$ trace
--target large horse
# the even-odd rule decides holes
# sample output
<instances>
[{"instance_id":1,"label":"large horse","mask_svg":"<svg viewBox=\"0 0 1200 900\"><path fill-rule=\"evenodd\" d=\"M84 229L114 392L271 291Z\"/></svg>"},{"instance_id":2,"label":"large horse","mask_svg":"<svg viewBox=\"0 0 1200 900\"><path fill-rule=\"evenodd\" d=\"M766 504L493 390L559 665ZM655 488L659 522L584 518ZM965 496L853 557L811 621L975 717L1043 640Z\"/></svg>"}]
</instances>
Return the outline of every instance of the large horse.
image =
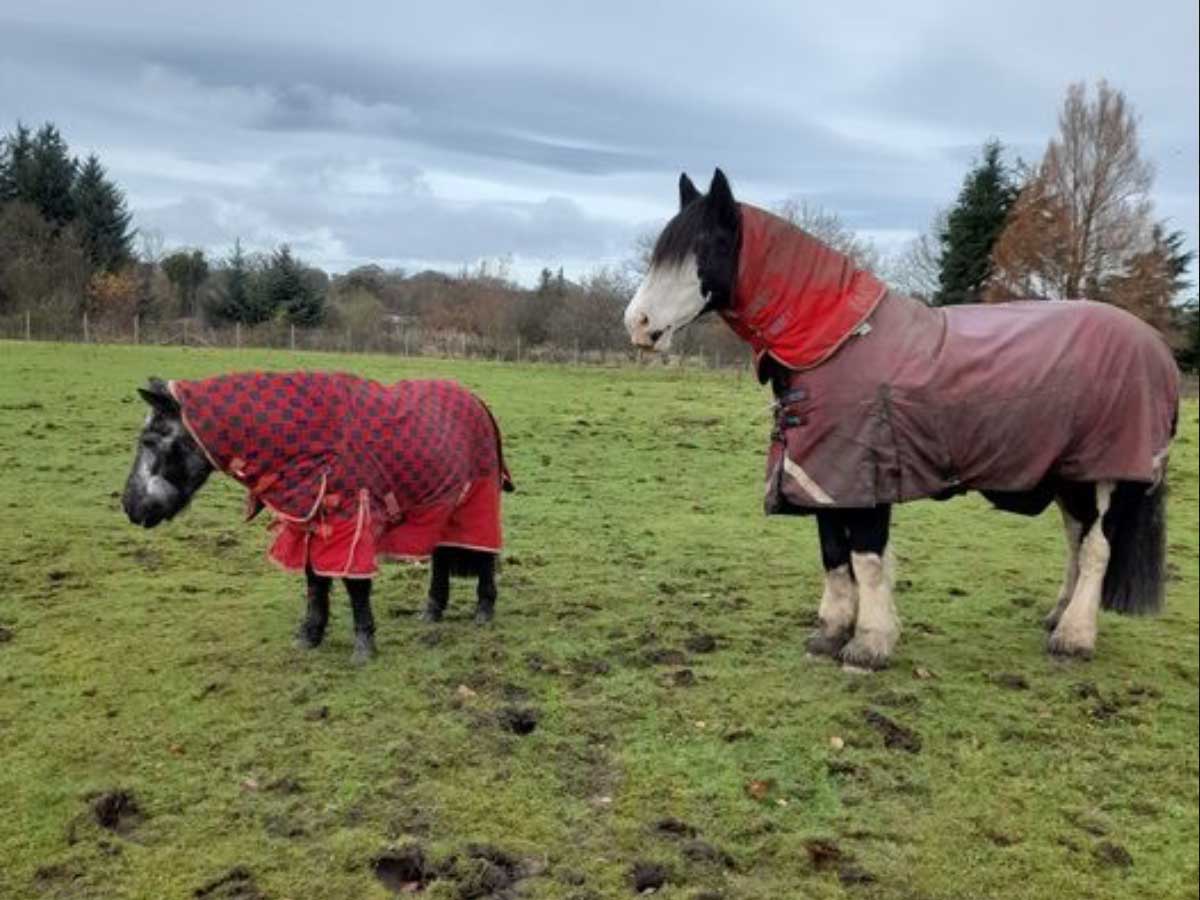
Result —
<instances>
[{"instance_id":1,"label":"large horse","mask_svg":"<svg viewBox=\"0 0 1200 900\"><path fill-rule=\"evenodd\" d=\"M825 575L817 628L807 642L809 652L837 657L849 668L878 668L887 664L899 635L888 544L891 504L978 490L999 509L1033 516L1057 502L1067 537L1067 564L1057 603L1045 620L1052 654L1089 657L1095 649L1099 608L1130 614L1156 611L1163 603L1165 555L1165 468L1178 413L1178 369L1161 335L1131 315L1108 305L1084 301L1031 302L931 308L900 294L798 228L756 207L736 202L726 177L718 168L705 195L684 175L680 176L680 209L658 236L647 274L625 312L625 323L635 346L667 351L675 332L712 310L752 347L759 380L771 383L775 397L775 425L768 453L765 509L768 514L815 514Z\"/></svg>"},{"instance_id":2,"label":"large horse","mask_svg":"<svg viewBox=\"0 0 1200 900\"><path fill-rule=\"evenodd\" d=\"M354 662L364 662L376 653L370 595L377 558L432 559L430 591L423 619L439 621L448 603L451 574L477 577L476 622L491 621L496 600L495 558L501 547L500 493L513 487L503 460L500 431L484 402L451 381L404 381L388 386L346 374L254 372L194 381L163 381L154 377L140 394L150 406L123 495L123 508L131 521L150 529L181 512L215 469L246 485L248 519L265 507L274 515L276 536L268 555L276 564L307 577L307 612L295 636L298 647L313 649L322 642L328 621L332 579L342 578L351 602L355 636Z\"/></svg>"}]
</instances>

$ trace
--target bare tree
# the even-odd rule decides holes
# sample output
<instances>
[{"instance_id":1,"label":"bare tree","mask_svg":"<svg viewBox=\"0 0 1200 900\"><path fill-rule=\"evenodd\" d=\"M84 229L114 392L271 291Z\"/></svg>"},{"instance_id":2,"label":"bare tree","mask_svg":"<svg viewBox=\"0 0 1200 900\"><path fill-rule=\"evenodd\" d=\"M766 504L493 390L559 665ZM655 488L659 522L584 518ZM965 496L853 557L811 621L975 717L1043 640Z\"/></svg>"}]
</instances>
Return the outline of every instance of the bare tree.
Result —
<instances>
[{"instance_id":1,"label":"bare tree","mask_svg":"<svg viewBox=\"0 0 1200 900\"><path fill-rule=\"evenodd\" d=\"M851 258L857 267L877 273L882 270L883 258L881 252L872 241L857 234L834 212L795 196L789 196L774 208L775 213L837 251Z\"/></svg>"},{"instance_id":2,"label":"bare tree","mask_svg":"<svg viewBox=\"0 0 1200 900\"><path fill-rule=\"evenodd\" d=\"M1017 296L1072 298L1086 295L1103 300L1106 286L1124 273L1131 257L1150 248L1152 166L1140 156L1136 117L1123 93L1100 81L1091 99L1084 83L1071 84L1059 115L1059 135L1050 142L1040 164L1029 174L1006 227L994 248L995 271L988 295L993 299Z\"/></svg>"},{"instance_id":3,"label":"bare tree","mask_svg":"<svg viewBox=\"0 0 1200 900\"><path fill-rule=\"evenodd\" d=\"M911 240L886 262L884 277L891 286L926 303L931 303L940 285L941 259L940 235L946 230L948 214L944 209L936 212L928 229Z\"/></svg>"}]
</instances>

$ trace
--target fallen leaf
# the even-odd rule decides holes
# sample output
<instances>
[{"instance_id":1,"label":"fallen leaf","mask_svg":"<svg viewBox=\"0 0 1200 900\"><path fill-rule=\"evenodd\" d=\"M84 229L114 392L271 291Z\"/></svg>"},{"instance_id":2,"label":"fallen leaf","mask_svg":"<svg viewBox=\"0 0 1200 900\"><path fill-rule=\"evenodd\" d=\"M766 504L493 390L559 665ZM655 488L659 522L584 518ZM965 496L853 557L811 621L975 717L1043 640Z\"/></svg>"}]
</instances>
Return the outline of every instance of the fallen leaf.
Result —
<instances>
[{"instance_id":1,"label":"fallen leaf","mask_svg":"<svg viewBox=\"0 0 1200 900\"><path fill-rule=\"evenodd\" d=\"M173 743L168 746L168 752L178 756L185 754L185 748L181 744Z\"/></svg>"},{"instance_id":2,"label":"fallen leaf","mask_svg":"<svg viewBox=\"0 0 1200 900\"><path fill-rule=\"evenodd\" d=\"M765 780L752 780L746 784L746 792L753 798L757 800L765 799L768 794L774 786L775 783L773 779Z\"/></svg>"},{"instance_id":3,"label":"fallen leaf","mask_svg":"<svg viewBox=\"0 0 1200 900\"><path fill-rule=\"evenodd\" d=\"M837 735L829 737L829 744L833 750L840 751L845 748L845 740Z\"/></svg>"},{"instance_id":4,"label":"fallen leaf","mask_svg":"<svg viewBox=\"0 0 1200 900\"><path fill-rule=\"evenodd\" d=\"M918 666L913 669L913 676L920 680L927 680L937 677L929 669Z\"/></svg>"},{"instance_id":5,"label":"fallen leaf","mask_svg":"<svg viewBox=\"0 0 1200 900\"><path fill-rule=\"evenodd\" d=\"M252 791L257 791L259 788L259 784L257 780L251 777L244 779L241 785L242 789Z\"/></svg>"},{"instance_id":6,"label":"fallen leaf","mask_svg":"<svg viewBox=\"0 0 1200 900\"><path fill-rule=\"evenodd\" d=\"M455 691L457 697L463 700L468 700L476 698L478 695L476 691L464 684L460 684Z\"/></svg>"}]
</instances>

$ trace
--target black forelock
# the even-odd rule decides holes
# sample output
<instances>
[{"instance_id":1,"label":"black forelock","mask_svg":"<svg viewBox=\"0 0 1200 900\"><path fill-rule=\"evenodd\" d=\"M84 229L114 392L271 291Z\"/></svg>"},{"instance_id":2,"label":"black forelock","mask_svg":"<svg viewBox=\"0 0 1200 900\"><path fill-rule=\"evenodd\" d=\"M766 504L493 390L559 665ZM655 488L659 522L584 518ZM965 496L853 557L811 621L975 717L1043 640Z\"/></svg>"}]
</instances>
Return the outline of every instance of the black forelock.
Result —
<instances>
[{"instance_id":1,"label":"black forelock","mask_svg":"<svg viewBox=\"0 0 1200 900\"><path fill-rule=\"evenodd\" d=\"M703 202L693 202L683 209L667 223L656 242L650 260L651 267L662 265L678 265L695 249L696 241L708 223Z\"/></svg>"}]
</instances>

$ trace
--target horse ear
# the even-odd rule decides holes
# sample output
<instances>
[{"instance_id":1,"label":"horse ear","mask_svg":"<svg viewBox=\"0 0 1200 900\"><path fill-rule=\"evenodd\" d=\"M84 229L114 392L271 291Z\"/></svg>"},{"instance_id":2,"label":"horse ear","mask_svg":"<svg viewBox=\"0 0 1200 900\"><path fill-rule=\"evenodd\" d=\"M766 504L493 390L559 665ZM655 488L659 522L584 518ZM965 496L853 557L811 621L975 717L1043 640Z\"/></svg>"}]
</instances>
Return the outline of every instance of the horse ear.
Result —
<instances>
[{"instance_id":1,"label":"horse ear","mask_svg":"<svg viewBox=\"0 0 1200 900\"><path fill-rule=\"evenodd\" d=\"M702 196L686 173L681 173L679 183L680 209L683 209Z\"/></svg>"},{"instance_id":2,"label":"horse ear","mask_svg":"<svg viewBox=\"0 0 1200 900\"><path fill-rule=\"evenodd\" d=\"M165 382L161 379L154 377L148 379L149 384L148 388L138 388L138 393L151 407L158 411L168 415L177 414L180 408L177 402L170 393Z\"/></svg>"},{"instance_id":3,"label":"horse ear","mask_svg":"<svg viewBox=\"0 0 1200 900\"><path fill-rule=\"evenodd\" d=\"M708 192L707 199L712 212L720 222L736 226L738 219L737 205L728 181L726 177L720 168L716 168Z\"/></svg>"}]
</instances>

